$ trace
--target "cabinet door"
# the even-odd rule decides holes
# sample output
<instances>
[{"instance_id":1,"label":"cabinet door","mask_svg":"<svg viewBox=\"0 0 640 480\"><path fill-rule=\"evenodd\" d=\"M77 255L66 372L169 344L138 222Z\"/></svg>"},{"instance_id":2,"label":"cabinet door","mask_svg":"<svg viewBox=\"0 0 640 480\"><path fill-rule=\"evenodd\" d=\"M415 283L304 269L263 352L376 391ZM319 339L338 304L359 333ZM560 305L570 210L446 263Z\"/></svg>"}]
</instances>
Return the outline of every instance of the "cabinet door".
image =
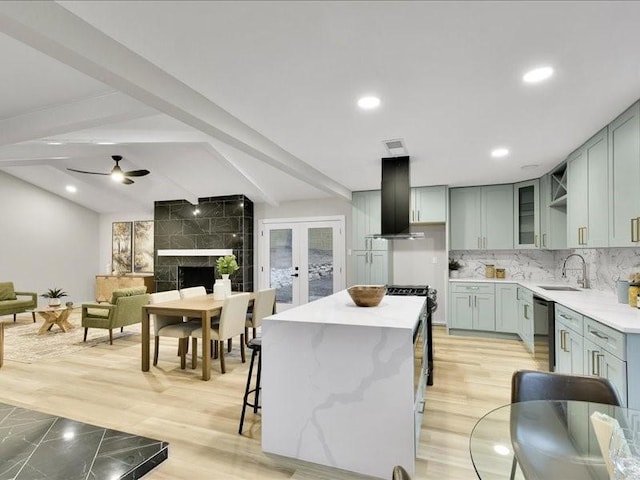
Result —
<instances>
[{"instance_id":1,"label":"cabinet door","mask_svg":"<svg viewBox=\"0 0 640 480\"><path fill-rule=\"evenodd\" d=\"M608 130L606 127L588 141L585 147L585 153L588 170L588 181L587 185L588 197L588 222L585 236L588 247L609 247L609 241L608 230L609 226L608 189Z\"/></svg>"},{"instance_id":2,"label":"cabinet door","mask_svg":"<svg viewBox=\"0 0 640 480\"><path fill-rule=\"evenodd\" d=\"M389 283L389 254L387 251L377 250L373 250L369 252L370 268L370 274L369 283L375 285L385 285Z\"/></svg>"},{"instance_id":3,"label":"cabinet door","mask_svg":"<svg viewBox=\"0 0 640 480\"><path fill-rule=\"evenodd\" d=\"M469 188L456 188L450 190L450 248L453 250L477 250L482 248L481 243L481 187L471 187Z\"/></svg>"},{"instance_id":4,"label":"cabinet door","mask_svg":"<svg viewBox=\"0 0 640 480\"><path fill-rule=\"evenodd\" d=\"M540 248L545 249L550 248L548 242L550 235L549 236L550 227L549 204L551 200L551 183L550 174L547 174L540 178Z\"/></svg>"},{"instance_id":5,"label":"cabinet door","mask_svg":"<svg viewBox=\"0 0 640 480\"><path fill-rule=\"evenodd\" d=\"M381 190L367 191L367 233L368 235L381 233ZM376 250L388 250L389 246L388 240L384 239L369 239L369 249Z\"/></svg>"},{"instance_id":6,"label":"cabinet door","mask_svg":"<svg viewBox=\"0 0 640 480\"><path fill-rule=\"evenodd\" d=\"M451 328L472 329L473 327L473 315L474 311L473 304L473 295L460 293L455 293L451 295L450 307L451 317Z\"/></svg>"},{"instance_id":7,"label":"cabinet door","mask_svg":"<svg viewBox=\"0 0 640 480\"><path fill-rule=\"evenodd\" d=\"M369 260L370 252L361 250L353 250L352 253L353 263L354 267L353 282L354 285L364 285L369 284L370 271L370 267Z\"/></svg>"},{"instance_id":8,"label":"cabinet door","mask_svg":"<svg viewBox=\"0 0 640 480\"><path fill-rule=\"evenodd\" d=\"M618 358L589 340L584 338L583 345L583 356L584 374L598 376L609 379L615 386L625 406L627 403L627 384L626 380L627 376L626 362Z\"/></svg>"},{"instance_id":9,"label":"cabinet door","mask_svg":"<svg viewBox=\"0 0 640 480\"><path fill-rule=\"evenodd\" d=\"M639 229L637 218L640 214L640 151L640 104L636 103L612 122L609 126L609 154L608 158L609 168L609 224L610 246L637 246Z\"/></svg>"},{"instance_id":10,"label":"cabinet door","mask_svg":"<svg viewBox=\"0 0 640 480\"><path fill-rule=\"evenodd\" d=\"M495 331L509 333L517 333L518 329L518 322L517 318L518 312L516 296L516 287L513 283L509 285L496 285L495 302Z\"/></svg>"},{"instance_id":11,"label":"cabinet door","mask_svg":"<svg viewBox=\"0 0 640 480\"><path fill-rule=\"evenodd\" d=\"M485 249L514 249L513 230L513 185L496 185L482 187L482 235L481 246Z\"/></svg>"},{"instance_id":12,"label":"cabinet door","mask_svg":"<svg viewBox=\"0 0 640 480\"><path fill-rule=\"evenodd\" d=\"M526 348L532 353L534 353L534 329L533 306L530 302L524 301L522 303L522 332L521 337L524 343Z\"/></svg>"},{"instance_id":13,"label":"cabinet door","mask_svg":"<svg viewBox=\"0 0 640 480\"><path fill-rule=\"evenodd\" d=\"M556 322L555 329L555 371L559 373L571 373L571 355L564 347L566 339L568 328L560 322Z\"/></svg>"},{"instance_id":14,"label":"cabinet door","mask_svg":"<svg viewBox=\"0 0 640 480\"><path fill-rule=\"evenodd\" d=\"M530 181L518 183L513 186L514 224L514 248L539 248L539 181L536 179Z\"/></svg>"},{"instance_id":15,"label":"cabinet door","mask_svg":"<svg viewBox=\"0 0 640 480\"><path fill-rule=\"evenodd\" d=\"M584 338L572 330L566 329L568 331L565 335L565 349L568 354L568 369L567 373L580 375L584 374L584 359L583 355L584 347Z\"/></svg>"},{"instance_id":16,"label":"cabinet door","mask_svg":"<svg viewBox=\"0 0 640 480\"><path fill-rule=\"evenodd\" d=\"M588 224L588 215L587 211L588 205L588 178L587 159L585 154L585 150L581 148L570 156L567 165L567 244L568 248L579 248L587 245L587 236L585 231Z\"/></svg>"},{"instance_id":17,"label":"cabinet door","mask_svg":"<svg viewBox=\"0 0 640 480\"><path fill-rule=\"evenodd\" d=\"M352 250L366 250L368 247L368 239L366 238L368 226L367 199L366 195L367 192L352 192Z\"/></svg>"},{"instance_id":18,"label":"cabinet door","mask_svg":"<svg viewBox=\"0 0 640 480\"><path fill-rule=\"evenodd\" d=\"M495 296L492 294L475 294L473 300L474 311L473 328L477 330L490 331L495 331Z\"/></svg>"},{"instance_id":19,"label":"cabinet door","mask_svg":"<svg viewBox=\"0 0 640 480\"><path fill-rule=\"evenodd\" d=\"M444 223L446 220L446 186L434 186L432 187L417 187L411 189L411 212L410 219L411 223Z\"/></svg>"}]
</instances>

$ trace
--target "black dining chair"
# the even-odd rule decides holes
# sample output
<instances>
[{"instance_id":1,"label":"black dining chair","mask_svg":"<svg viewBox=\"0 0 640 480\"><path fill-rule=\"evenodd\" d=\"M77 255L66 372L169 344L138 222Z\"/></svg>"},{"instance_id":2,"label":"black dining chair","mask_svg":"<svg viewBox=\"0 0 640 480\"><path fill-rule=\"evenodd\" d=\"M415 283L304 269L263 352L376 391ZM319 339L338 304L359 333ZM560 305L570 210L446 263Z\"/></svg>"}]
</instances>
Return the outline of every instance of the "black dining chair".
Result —
<instances>
[{"instance_id":1,"label":"black dining chair","mask_svg":"<svg viewBox=\"0 0 640 480\"><path fill-rule=\"evenodd\" d=\"M618 406L622 404L621 400L614 385L607 379L600 377L575 375L527 370L515 371L512 377L511 396L511 403L541 400L574 401L590 402ZM557 471L558 465L550 463L548 458L540 455L535 448L527 449L527 439L545 437L550 442L557 442L557 452L565 451L569 454L573 447L567 437L552 438L551 432L557 424L557 419L552 415L542 421L532 422L520 418L517 409L513 409L511 419L511 435L514 451L514 456L510 476L510 480L514 479L518 463L526 478L562 478L569 479L576 478L574 472L565 474ZM584 466L593 469L601 468L602 465Z\"/></svg>"}]
</instances>

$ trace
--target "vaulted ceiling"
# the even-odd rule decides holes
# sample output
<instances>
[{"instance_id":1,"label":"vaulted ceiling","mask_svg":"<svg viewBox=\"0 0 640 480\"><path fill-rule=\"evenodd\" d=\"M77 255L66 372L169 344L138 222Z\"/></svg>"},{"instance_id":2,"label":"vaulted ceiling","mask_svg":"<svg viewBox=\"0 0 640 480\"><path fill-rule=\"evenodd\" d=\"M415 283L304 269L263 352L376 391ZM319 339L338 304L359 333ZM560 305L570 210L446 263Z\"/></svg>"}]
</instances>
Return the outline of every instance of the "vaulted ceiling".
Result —
<instances>
[{"instance_id":1,"label":"vaulted ceiling","mask_svg":"<svg viewBox=\"0 0 640 480\"><path fill-rule=\"evenodd\" d=\"M243 193L257 202L278 202L334 196L349 198L350 191L379 188L380 158L387 155L382 140L402 138L411 157L412 185L462 185L510 182L541 176L640 96L639 2L393 2L365 1L343 2L32 1L0 3L0 170L103 213L151 207L152 201ZM115 184L106 176L75 174L66 168L108 173L113 166L112 155L123 155L123 170L148 169L152 173L130 185ZM526 85L520 80L525 70L543 64L553 65L556 74L544 84ZM381 107L373 111L358 110L356 100L367 93L381 98ZM495 146L508 146L512 154L499 161L488 154ZM70 183L78 188L74 195L64 190Z\"/></svg>"}]
</instances>

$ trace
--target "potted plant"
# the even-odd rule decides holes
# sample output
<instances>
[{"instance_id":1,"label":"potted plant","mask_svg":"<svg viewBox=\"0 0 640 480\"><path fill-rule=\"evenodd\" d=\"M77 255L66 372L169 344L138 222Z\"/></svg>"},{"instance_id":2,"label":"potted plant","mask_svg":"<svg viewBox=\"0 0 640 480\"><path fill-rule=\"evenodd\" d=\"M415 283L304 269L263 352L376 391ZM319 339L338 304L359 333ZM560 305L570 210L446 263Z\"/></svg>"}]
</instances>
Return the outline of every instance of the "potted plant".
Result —
<instances>
[{"instance_id":1,"label":"potted plant","mask_svg":"<svg viewBox=\"0 0 640 480\"><path fill-rule=\"evenodd\" d=\"M222 282L225 286L225 296L231 295L231 282L229 279L229 275L232 274L239 269L236 259L235 255L228 255L223 257L219 257L216 262L217 271L222 276Z\"/></svg>"},{"instance_id":2,"label":"potted plant","mask_svg":"<svg viewBox=\"0 0 640 480\"><path fill-rule=\"evenodd\" d=\"M48 305L52 307L61 305L61 298L69 295L61 289L57 288L51 288L41 295L44 299L45 298L49 299Z\"/></svg>"},{"instance_id":3,"label":"potted plant","mask_svg":"<svg viewBox=\"0 0 640 480\"><path fill-rule=\"evenodd\" d=\"M232 274L239 269L236 259L235 255L228 255L223 257L219 257L216 262L217 271L221 275L223 279L228 279L230 274Z\"/></svg>"},{"instance_id":4,"label":"potted plant","mask_svg":"<svg viewBox=\"0 0 640 480\"><path fill-rule=\"evenodd\" d=\"M462 265L459 261L454 259L450 259L449 262L449 267L450 277L453 278L458 278L459 274L459 270L461 269Z\"/></svg>"}]
</instances>

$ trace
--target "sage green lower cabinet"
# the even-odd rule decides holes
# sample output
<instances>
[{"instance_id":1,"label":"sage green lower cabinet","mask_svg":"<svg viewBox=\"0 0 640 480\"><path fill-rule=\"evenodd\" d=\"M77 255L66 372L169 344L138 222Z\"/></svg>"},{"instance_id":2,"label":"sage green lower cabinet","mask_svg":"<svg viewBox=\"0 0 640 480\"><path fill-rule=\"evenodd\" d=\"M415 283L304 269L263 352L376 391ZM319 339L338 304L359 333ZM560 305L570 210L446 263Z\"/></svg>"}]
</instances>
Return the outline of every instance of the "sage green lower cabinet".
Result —
<instances>
[{"instance_id":1,"label":"sage green lower cabinet","mask_svg":"<svg viewBox=\"0 0 640 480\"><path fill-rule=\"evenodd\" d=\"M627 346L628 335L618 331L556 303L556 342L555 346L556 354L556 371L561 373L598 376L609 379L616 388L624 405L640 400L636 398L637 394L628 390ZM637 402L632 406L637 409Z\"/></svg>"},{"instance_id":2,"label":"sage green lower cabinet","mask_svg":"<svg viewBox=\"0 0 640 480\"><path fill-rule=\"evenodd\" d=\"M516 284L495 284L495 331L506 333L518 333L518 311L516 291Z\"/></svg>"},{"instance_id":3,"label":"sage green lower cabinet","mask_svg":"<svg viewBox=\"0 0 640 480\"><path fill-rule=\"evenodd\" d=\"M530 352L534 353L534 337L535 339L534 327L533 292L523 287L517 287L516 295L517 295L518 319L518 334L525 346Z\"/></svg>"},{"instance_id":4,"label":"sage green lower cabinet","mask_svg":"<svg viewBox=\"0 0 640 480\"><path fill-rule=\"evenodd\" d=\"M490 331L495 331L495 291L493 283L451 282L450 304L451 320L450 327L458 329Z\"/></svg>"}]
</instances>

